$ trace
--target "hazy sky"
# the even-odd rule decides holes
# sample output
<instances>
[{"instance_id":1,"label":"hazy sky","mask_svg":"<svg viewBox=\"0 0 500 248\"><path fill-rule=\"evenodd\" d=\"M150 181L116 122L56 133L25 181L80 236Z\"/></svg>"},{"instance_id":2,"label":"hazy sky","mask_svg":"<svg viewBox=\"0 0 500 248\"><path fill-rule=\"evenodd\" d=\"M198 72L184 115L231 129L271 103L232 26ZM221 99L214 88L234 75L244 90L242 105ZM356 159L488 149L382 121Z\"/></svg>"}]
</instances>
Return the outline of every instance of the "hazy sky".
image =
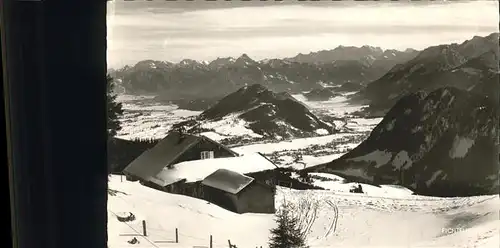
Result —
<instances>
[{"instance_id":1,"label":"hazy sky","mask_svg":"<svg viewBox=\"0 0 500 248\"><path fill-rule=\"evenodd\" d=\"M183 59L210 60L219 57L238 56L244 53L255 59L292 57L299 53L332 49L339 45L352 46L370 45L385 48L403 49L410 48L421 49L433 45L456 42L462 42L476 35L486 35L499 30L498 1L469 1L430 3L410 3L401 1L394 3L358 3L344 1L340 2L329 1L317 3L307 2L291 2L278 3L253 1L249 3L239 2L191 2L183 1L171 2L159 0L150 2L137 0L133 2L108 1L108 66L114 68L146 59L163 60L177 62Z\"/></svg>"}]
</instances>

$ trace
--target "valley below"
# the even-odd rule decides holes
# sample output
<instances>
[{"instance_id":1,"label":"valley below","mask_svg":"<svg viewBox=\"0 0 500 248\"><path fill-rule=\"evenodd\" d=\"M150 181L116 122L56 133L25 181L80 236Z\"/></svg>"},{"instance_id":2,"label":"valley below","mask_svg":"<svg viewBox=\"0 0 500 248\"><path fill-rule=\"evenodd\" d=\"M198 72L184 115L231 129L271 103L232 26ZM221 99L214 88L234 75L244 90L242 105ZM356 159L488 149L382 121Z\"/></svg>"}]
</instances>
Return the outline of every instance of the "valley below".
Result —
<instances>
[{"instance_id":1,"label":"valley below","mask_svg":"<svg viewBox=\"0 0 500 248\"><path fill-rule=\"evenodd\" d=\"M222 122L210 123L210 127L215 131L199 133L222 143L241 153L250 152L261 152L269 157L279 165L301 168L327 162L339 157L354 148L366 138L374 127L380 122L383 118L361 118L352 114L366 106L348 104L346 96L353 93L347 93L342 96L336 97L326 101L309 101L301 94L292 96L307 106L315 115L324 120L329 120L339 129L337 134L323 135L318 134L313 137L278 139L271 137L265 138L255 133L246 126L244 122ZM167 134L174 124L192 119L202 112L179 109L176 105L164 105L150 96L137 96L123 95L118 98L123 103L124 114L121 120L123 126L117 137L130 140L139 139L161 139Z\"/></svg>"}]
</instances>

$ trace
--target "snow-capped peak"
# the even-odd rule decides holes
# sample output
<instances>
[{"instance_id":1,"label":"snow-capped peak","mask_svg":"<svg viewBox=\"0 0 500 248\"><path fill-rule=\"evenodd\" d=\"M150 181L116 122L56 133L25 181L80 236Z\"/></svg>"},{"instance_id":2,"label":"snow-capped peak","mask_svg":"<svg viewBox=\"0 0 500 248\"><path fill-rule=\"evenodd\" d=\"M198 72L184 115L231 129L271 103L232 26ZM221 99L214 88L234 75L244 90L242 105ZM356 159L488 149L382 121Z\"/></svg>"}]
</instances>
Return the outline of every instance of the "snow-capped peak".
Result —
<instances>
[{"instance_id":1,"label":"snow-capped peak","mask_svg":"<svg viewBox=\"0 0 500 248\"><path fill-rule=\"evenodd\" d=\"M257 62L253 60L246 54L243 54L233 63L240 66L246 66L248 65L257 63Z\"/></svg>"},{"instance_id":2,"label":"snow-capped peak","mask_svg":"<svg viewBox=\"0 0 500 248\"><path fill-rule=\"evenodd\" d=\"M194 60L190 59L185 59L179 62L180 65L189 65L198 64L198 62Z\"/></svg>"},{"instance_id":3,"label":"snow-capped peak","mask_svg":"<svg viewBox=\"0 0 500 248\"><path fill-rule=\"evenodd\" d=\"M218 58L212 61L208 64L209 66L214 67L226 66L234 63L235 61L235 59L231 57L222 58L218 57Z\"/></svg>"}]
</instances>

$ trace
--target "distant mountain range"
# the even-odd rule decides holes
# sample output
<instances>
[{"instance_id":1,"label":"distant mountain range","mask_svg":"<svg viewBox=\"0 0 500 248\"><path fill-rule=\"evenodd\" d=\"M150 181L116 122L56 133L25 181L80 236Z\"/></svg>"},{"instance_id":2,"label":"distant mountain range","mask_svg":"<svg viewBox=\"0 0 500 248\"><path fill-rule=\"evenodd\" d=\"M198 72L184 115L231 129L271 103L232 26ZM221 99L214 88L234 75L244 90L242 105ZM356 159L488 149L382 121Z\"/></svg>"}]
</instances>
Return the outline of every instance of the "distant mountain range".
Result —
<instances>
[{"instance_id":1,"label":"distant mountain range","mask_svg":"<svg viewBox=\"0 0 500 248\"><path fill-rule=\"evenodd\" d=\"M410 49L404 51L388 50L384 51L379 48L366 46L360 47L347 47L341 46L329 51L322 51L305 55L300 54L293 58L256 61L244 54L237 58L219 58L210 62L202 62L186 59L178 63L148 60L141 61L135 65L108 71L128 94L154 94L159 95L159 100L187 103L185 101L219 99L246 85L260 84L273 91L294 93L316 89L326 86L339 86L346 83L353 83L357 85L364 85L382 76L395 65L403 63L417 55L418 51Z\"/></svg>"},{"instance_id":2,"label":"distant mountain range","mask_svg":"<svg viewBox=\"0 0 500 248\"><path fill-rule=\"evenodd\" d=\"M299 54L292 58L285 59L286 61L290 61L302 63L319 64L331 63L337 61L360 61L370 65L382 68L390 69L397 64L410 60L417 55L419 51L412 49L407 49L404 51L400 51L392 49L384 50L379 47L365 46L360 47L348 46L340 46L332 50L325 50L316 52L312 52L308 54Z\"/></svg>"},{"instance_id":3,"label":"distant mountain range","mask_svg":"<svg viewBox=\"0 0 500 248\"><path fill-rule=\"evenodd\" d=\"M433 46L421 51L410 49L404 51L386 50L371 46L353 47L340 46L332 50L301 54L291 58L256 61L245 54L237 58L219 58L210 62L199 62L188 59L175 63L148 60L142 61L133 66L127 66L110 72L120 83L125 92L132 94L156 94L159 101L167 101L186 109L197 110L204 110L213 105L223 97L247 85L260 84L275 92L301 93L309 90L311 99L324 100L329 92L321 89L331 86L334 93L349 91L360 91L352 97L350 102L370 105L362 114L381 117L404 95L422 90L428 92L444 86L452 86L469 91L490 94L494 93L499 79L498 61L499 57L499 33L493 33L484 37L476 36L460 44L449 44Z\"/></svg>"},{"instance_id":4,"label":"distant mountain range","mask_svg":"<svg viewBox=\"0 0 500 248\"><path fill-rule=\"evenodd\" d=\"M367 115L382 116L400 99L407 94L423 90L429 92L443 86L451 86L468 91L485 94L491 97L498 97L499 63L499 33L493 33L485 37L476 36L460 44L453 44L433 46L422 51L414 58L405 63L395 66L383 76L371 83L352 98L353 102L369 103L370 107L366 111Z\"/></svg>"},{"instance_id":5,"label":"distant mountain range","mask_svg":"<svg viewBox=\"0 0 500 248\"><path fill-rule=\"evenodd\" d=\"M499 124L500 108L498 102L484 95L452 87L443 87L428 93L421 91L409 94L401 98L372 132L367 140L351 151L334 161L306 169L307 172L323 172L337 174L354 181L376 184L398 184L409 188L418 194L438 196L465 196L485 194L498 194L499 186Z\"/></svg>"},{"instance_id":6,"label":"distant mountain range","mask_svg":"<svg viewBox=\"0 0 500 248\"><path fill-rule=\"evenodd\" d=\"M280 93L275 93L260 84L254 84L252 85L243 87L235 92L226 96L213 106L201 113L197 118L177 124L173 128L183 127L191 133L222 130L232 127L231 129L237 129L236 126L240 127L239 129L247 129L258 135L275 138L276 137L287 138L308 136L322 134L330 134L336 132L334 123L327 123L321 120L308 110L308 108L294 98L288 93L284 92Z\"/></svg>"}]
</instances>

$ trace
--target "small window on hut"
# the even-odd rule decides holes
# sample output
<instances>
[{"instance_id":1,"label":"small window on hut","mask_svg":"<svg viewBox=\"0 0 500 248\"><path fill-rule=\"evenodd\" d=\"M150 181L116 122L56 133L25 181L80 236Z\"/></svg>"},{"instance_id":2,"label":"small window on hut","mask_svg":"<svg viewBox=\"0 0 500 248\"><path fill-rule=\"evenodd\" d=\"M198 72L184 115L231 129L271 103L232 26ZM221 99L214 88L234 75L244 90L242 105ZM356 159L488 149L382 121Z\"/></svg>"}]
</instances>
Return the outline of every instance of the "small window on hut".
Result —
<instances>
[{"instance_id":1,"label":"small window on hut","mask_svg":"<svg viewBox=\"0 0 500 248\"><path fill-rule=\"evenodd\" d=\"M201 154L201 159L210 159L214 158L214 152L212 151L202 151Z\"/></svg>"}]
</instances>

